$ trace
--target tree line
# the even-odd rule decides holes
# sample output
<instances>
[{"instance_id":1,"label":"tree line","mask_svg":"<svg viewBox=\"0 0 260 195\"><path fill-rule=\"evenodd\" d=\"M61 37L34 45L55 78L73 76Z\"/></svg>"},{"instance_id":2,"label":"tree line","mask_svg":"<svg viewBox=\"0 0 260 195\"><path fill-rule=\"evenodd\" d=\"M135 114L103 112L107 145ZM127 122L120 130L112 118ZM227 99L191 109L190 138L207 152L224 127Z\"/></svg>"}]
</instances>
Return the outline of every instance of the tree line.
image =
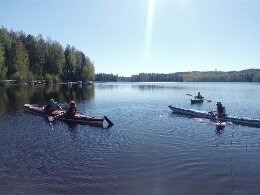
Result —
<instances>
[{"instance_id":1,"label":"tree line","mask_svg":"<svg viewBox=\"0 0 260 195\"><path fill-rule=\"evenodd\" d=\"M103 73L96 74L96 80L99 81L117 81L140 82L260 82L260 69L245 69L247 70L235 71L224 72L220 71L209 71L203 72L199 71L185 72L179 72L167 74L157 73L141 73L137 75L133 75L130 77L125 77L111 74L107 74Z\"/></svg>"},{"instance_id":2,"label":"tree line","mask_svg":"<svg viewBox=\"0 0 260 195\"><path fill-rule=\"evenodd\" d=\"M41 35L35 36L28 34L27 36L23 31L18 32L10 31L3 27L0 27L0 79L13 79L19 81L46 80L52 82L66 81L68 80L72 81L85 80L95 80L95 69L94 64L83 52L78 50L74 46L67 45L65 50L59 42L49 39L45 40Z\"/></svg>"},{"instance_id":3,"label":"tree line","mask_svg":"<svg viewBox=\"0 0 260 195\"><path fill-rule=\"evenodd\" d=\"M68 81L66 80L74 81L83 80L110 81L114 82L118 81L139 82L260 82L260 69L250 69L239 71L228 71L230 72L215 71L199 72L201 71L183 72L179 72L167 74L157 73L142 73L128 77L102 73L95 74L95 69L94 64L83 52L76 49L75 47L68 45L64 49L59 42L50 39L44 40L41 34L37 36L27 35L21 31L19 32L9 31L5 28L1 26L0 31L0 80L9 79L20 81L46 80L51 82Z\"/></svg>"}]
</instances>

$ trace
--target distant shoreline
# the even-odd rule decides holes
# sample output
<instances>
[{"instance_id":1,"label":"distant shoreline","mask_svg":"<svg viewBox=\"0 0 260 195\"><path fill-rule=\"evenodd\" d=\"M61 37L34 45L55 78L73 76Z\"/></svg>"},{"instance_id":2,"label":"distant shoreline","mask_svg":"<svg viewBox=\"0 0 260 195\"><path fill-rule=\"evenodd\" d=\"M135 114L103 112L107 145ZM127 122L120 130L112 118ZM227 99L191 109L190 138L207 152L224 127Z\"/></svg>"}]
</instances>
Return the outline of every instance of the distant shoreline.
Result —
<instances>
[{"instance_id":1,"label":"distant shoreline","mask_svg":"<svg viewBox=\"0 0 260 195\"><path fill-rule=\"evenodd\" d=\"M260 69L245 69L247 70L225 72L219 71L214 71L202 72L198 71L186 72L179 72L166 74L160 73L140 73L137 75L133 75L130 77L125 77L112 74L100 73L96 74L95 77L96 78L94 82L100 83L105 82L260 82ZM0 86L11 85L29 85L52 84L67 84L67 81L53 82L45 80L38 80L26 81L20 82L16 80L10 80L6 79L4 80L0 80ZM76 77L75 80L71 81L74 84L82 84L82 81L78 81Z\"/></svg>"},{"instance_id":2,"label":"distant shoreline","mask_svg":"<svg viewBox=\"0 0 260 195\"><path fill-rule=\"evenodd\" d=\"M237 82L231 81L180 81L182 82L176 81L95 81L94 83L100 84L105 83L121 83L119 82L125 83L123 82L128 83L126 82L131 83L260 83L260 82L247 82L241 81ZM0 87L11 86L24 86L49 85L67 85L67 83L66 82L54 83L49 83L33 84L25 82L21 83L15 82L16 83L11 83L0 81ZM80 84L77 82L70 82L72 87L72 85L81 85L82 87L82 84Z\"/></svg>"},{"instance_id":3,"label":"distant shoreline","mask_svg":"<svg viewBox=\"0 0 260 195\"><path fill-rule=\"evenodd\" d=\"M230 71L226 72L222 71L208 71L204 72L200 71L182 72L170 73L167 74L163 73L140 73L137 75L133 75L129 77L114 75L115 74L97 73L95 76L95 81L100 81L104 82L105 81L116 82L120 81L135 82L260 82L260 69L247 69L239 71Z\"/></svg>"}]
</instances>

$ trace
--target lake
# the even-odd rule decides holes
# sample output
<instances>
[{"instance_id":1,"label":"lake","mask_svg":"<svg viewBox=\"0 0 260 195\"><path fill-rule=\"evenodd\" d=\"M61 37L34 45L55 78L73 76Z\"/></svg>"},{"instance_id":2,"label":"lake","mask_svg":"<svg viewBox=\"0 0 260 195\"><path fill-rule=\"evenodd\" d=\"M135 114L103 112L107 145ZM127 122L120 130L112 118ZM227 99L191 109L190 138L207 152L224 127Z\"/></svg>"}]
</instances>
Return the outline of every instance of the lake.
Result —
<instances>
[{"instance_id":1,"label":"lake","mask_svg":"<svg viewBox=\"0 0 260 195\"><path fill-rule=\"evenodd\" d=\"M256 118L260 118L260 83L97 83L92 86L84 86L73 85L72 89L68 89L66 85L48 86L13 86L0 88L0 160L0 194L7 194L144 194L260 194L260 128L228 124L223 128L218 128L212 120L192 118L172 114L168 105L199 110L207 110L216 109L215 103L220 100L226 108L229 115ZM43 117L34 115L24 112L23 107L24 103L46 105L51 97L62 106L66 107L69 100L75 100L79 111L84 114L100 117L106 116L115 124L111 129L105 129L83 125L72 126L60 121L49 122ZM190 105L190 97L185 94L196 95L199 91L207 99L213 102Z\"/></svg>"}]
</instances>

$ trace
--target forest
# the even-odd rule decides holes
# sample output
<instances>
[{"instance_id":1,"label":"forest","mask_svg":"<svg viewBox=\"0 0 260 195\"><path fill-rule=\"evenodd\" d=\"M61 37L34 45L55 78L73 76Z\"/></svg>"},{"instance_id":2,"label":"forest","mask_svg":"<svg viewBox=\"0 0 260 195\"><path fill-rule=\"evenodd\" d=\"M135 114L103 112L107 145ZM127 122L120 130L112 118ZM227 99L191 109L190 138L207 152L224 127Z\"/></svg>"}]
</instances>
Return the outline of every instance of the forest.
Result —
<instances>
[{"instance_id":1,"label":"forest","mask_svg":"<svg viewBox=\"0 0 260 195\"><path fill-rule=\"evenodd\" d=\"M64 49L59 42L49 39L45 40L41 35L35 36L28 34L27 36L23 31L18 32L10 31L3 27L0 27L0 80L11 79L22 82L26 81L41 80L45 80L50 82L73 81L95 80L95 69L94 64L83 52L76 49L75 47L68 45Z\"/></svg>"},{"instance_id":2,"label":"forest","mask_svg":"<svg viewBox=\"0 0 260 195\"><path fill-rule=\"evenodd\" d=\"M103 73L96 74L96 81L116 81L139 82L260 82L260 69L245 69L247 70L235 71L230 71L226 72L220 71L209 71L203 72L199 71L185 72L179 72L167 74L157 73L140 73L137 75L133 75L130 77L125 77L111 74L107 74Z\"/></svg>"}]
</instances>

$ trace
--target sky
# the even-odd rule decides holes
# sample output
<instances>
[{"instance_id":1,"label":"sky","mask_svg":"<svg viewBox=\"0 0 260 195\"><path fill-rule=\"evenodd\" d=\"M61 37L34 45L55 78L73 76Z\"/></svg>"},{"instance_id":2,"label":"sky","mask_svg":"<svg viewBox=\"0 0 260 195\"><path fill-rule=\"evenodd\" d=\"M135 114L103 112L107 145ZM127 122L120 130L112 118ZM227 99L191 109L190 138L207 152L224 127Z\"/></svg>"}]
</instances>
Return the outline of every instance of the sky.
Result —
<instances>
[{"instance_id":1,"label":"sky","mask_svg":"<svg viewBox=\"0 0 260 195\"><path fill-rule=\"evenodd\" d=\"M36 36L41 34L45 39L49 38L60 42L64 48L68 44L85 53L94 63L96 73L118 74L120 76L129 76L140 73L168 73L192 71L229 71L253 68L260 68L260 0L47 0L0 0L0 25L10 30L19 31Z\"/></svg>"}]
</instances>

